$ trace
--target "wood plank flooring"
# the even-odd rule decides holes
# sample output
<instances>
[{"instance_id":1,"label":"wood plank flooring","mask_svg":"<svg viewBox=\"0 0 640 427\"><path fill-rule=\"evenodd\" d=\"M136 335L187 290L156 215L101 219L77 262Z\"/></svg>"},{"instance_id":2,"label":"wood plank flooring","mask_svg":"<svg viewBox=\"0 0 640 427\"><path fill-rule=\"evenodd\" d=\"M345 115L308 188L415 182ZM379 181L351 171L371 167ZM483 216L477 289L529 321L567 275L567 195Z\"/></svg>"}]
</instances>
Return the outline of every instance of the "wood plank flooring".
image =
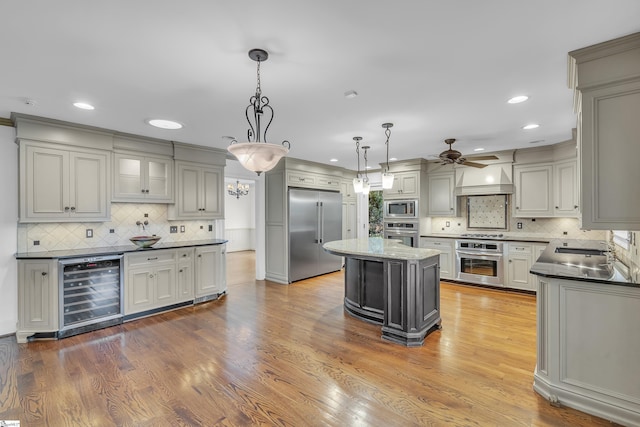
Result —
<instances>
[{"instance_id":1,"label":"wood plank flooring","mask_svg":"<svg viewBox=\"0 0 640 427\"><path fill-rule=\"evenodd\" d=\"M17 344L14 337L0 338L0 419L20 419L23 426L239 426L251 425L324 426L611 426L608 422L571 409L553 407L531 389L535 364L535 296L443 283L441 300L443 329L428 336L423 347L410 349L380 340L380 327L356 320L343 312L343 273L334 273L286 286L254 280L253 252L228 253L228 295L215 301L60 340Z\"/></svg>"}]
</instances>

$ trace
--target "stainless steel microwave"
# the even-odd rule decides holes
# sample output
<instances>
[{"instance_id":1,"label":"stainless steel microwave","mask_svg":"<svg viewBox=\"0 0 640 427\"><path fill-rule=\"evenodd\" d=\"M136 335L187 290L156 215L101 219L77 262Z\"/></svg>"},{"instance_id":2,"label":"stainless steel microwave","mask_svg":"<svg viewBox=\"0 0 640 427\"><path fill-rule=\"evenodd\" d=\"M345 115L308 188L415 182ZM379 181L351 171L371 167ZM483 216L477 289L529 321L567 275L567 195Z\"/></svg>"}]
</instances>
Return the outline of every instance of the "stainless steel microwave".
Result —
<instances>
[{"instance_id":1,"label":"stainless steel microwave","mask_svg":"<svg viewBox=\"0 0 640 427\"><path fill-rule=\"evenodd\" d=\"M393 218L414 219L418 219L418 199L412 199L410 200L390 200L384 201L384 218Z\"/></svg>"}]
</instances>

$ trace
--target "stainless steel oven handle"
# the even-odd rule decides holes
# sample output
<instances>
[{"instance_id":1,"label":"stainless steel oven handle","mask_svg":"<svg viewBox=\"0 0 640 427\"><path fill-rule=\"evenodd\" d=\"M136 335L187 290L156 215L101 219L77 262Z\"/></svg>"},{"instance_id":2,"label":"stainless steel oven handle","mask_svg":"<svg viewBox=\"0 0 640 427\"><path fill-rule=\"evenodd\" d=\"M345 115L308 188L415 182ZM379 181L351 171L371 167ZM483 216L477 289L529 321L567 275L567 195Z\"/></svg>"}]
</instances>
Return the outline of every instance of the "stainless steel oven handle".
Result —
<instances>
[{"instance_id":1,"label":"stainless steel oven handle","mask_svg":"<svg viewBox=\"0 0 640 427\"><path fill-rule=\"evenodd\" d=\"M469 252L456 250L457 255L458 254L474 256L491 256L499 258L503 257L503 255L504 254L491 252L492 253L482 252Z\"/></svg>"}]
</instances>

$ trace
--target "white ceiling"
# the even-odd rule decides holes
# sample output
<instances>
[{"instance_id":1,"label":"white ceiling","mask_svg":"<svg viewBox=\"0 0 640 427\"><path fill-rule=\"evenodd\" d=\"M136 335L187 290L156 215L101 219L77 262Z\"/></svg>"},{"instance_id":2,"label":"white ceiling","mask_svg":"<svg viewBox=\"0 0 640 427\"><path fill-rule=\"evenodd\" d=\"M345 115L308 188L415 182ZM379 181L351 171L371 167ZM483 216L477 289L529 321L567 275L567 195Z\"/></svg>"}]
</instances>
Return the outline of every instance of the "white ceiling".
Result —
<instances>
[{"instance_id":1,"label":"white ceiling","mask_svg":"<svg viewBox=\"0 0 640 427\"><path fill-rule=\"evenodd\" d=\"M47 117L134 134L221 148L229 143L222 136L246 137L245 109L256 85L256 64L246 54L252 48L265 48L271 55L261 68L263 94L269 97L276 114L268 135L269 142L292 141L290 156L325 163L334 157L338 166L356 169L354 135L364 136L363 145L371 145L369 165L385 162L383 122L393 122L389 156L401 159L434 156L445 149L444 138L458 138L454 147L466 154L478 146L490 151L531 146L532 141L547 145L570 139L575 122L571 91L567 86L567 52L640 31L640 0L406 0L402 1L360 0L291 1L134 0L3 0L1 6L0 37L3 41L0 86L0 117L9 117L11 112ZM149 118L173 119L185 124L182 130L159 130L144 123ZM517 94L530 95L529 102L509 106L505 100ZM79 100L95 104L95 111L78 110L70 104ZM539 129L523 132L522 125L539 122ZM343 97L349 89L360 95L352 100Z\"/></svg>"}]
</instances>

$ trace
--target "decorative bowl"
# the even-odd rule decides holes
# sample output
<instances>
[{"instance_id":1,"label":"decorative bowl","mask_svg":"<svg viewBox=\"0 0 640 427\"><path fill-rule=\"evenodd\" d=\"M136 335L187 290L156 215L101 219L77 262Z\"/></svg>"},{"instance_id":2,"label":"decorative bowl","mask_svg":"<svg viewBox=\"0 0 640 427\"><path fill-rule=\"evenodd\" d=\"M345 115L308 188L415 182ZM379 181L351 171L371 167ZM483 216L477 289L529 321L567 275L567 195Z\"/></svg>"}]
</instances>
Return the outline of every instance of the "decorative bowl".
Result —
<instances>
[{"instance_id":1,"label":"decorative bowl","mask_svg":"<svg viewBox=\"0 0 640 427\"><path fill-rule=\"evenodd\" d=\"M159 241L161 238L157 236L153 235L154 236L137 236L130 238L130 241L134 243L136 245L141 248L146 248L150 247Z\"/></svg>"}]
</instances>

